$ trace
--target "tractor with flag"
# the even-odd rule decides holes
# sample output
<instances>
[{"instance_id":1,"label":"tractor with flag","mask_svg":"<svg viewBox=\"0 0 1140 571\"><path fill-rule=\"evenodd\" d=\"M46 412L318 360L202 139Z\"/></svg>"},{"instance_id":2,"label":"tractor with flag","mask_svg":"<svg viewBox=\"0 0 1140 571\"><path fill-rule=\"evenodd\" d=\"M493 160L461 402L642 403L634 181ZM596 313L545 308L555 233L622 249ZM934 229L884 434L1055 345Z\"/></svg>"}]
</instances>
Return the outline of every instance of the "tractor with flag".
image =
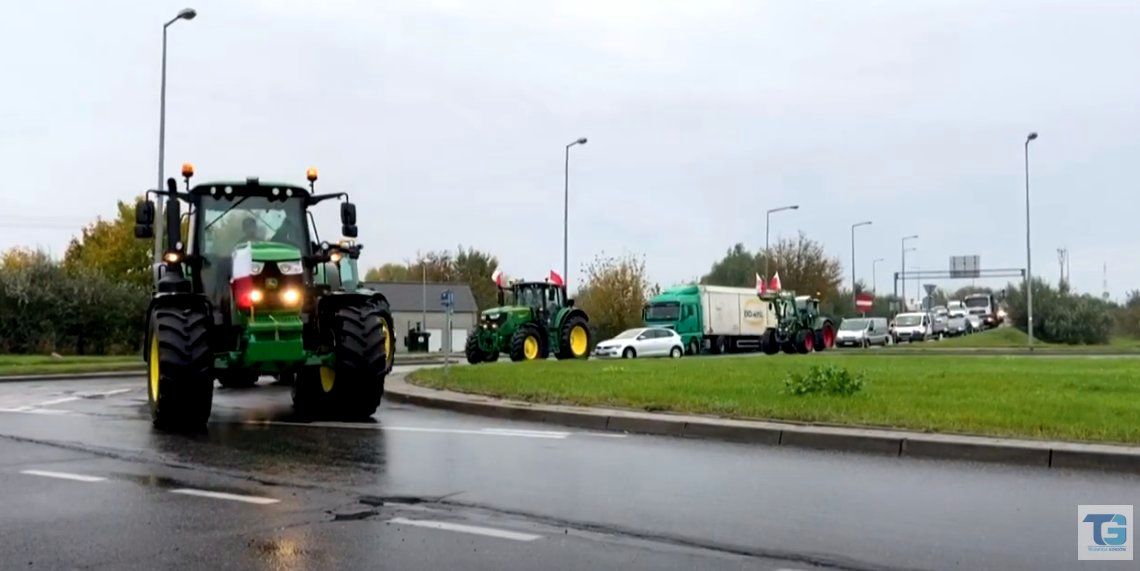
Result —
<instances>
[{"instance_id":1,"label":"tractor with flag","mask_svg":"<svg viewBox=\"0 0 1140 571\"><path fill-rule=\"evenodd\" d=\"M775 327L770 327L763 336L761 345L764 352L770 355L779 352L804 354L834 348L836 329L835 320L822 314L819 308L819 299L805 295L797 296L794 291L783 291L778 271L768 283L760 275L756 276L758 298L767 302L775 309L776 319Z\"/></svg>"},{"instance_id":2,"label":"tractor with flag","mask_svg":"<svg viewBox=\"0 0 1140 571\"><path fill-rule=\"evenodd\" d=\"M501 271L496 271L492 277L499 289L499 306L482 312L475 327L467 339L465 353L468 363L473 364L498 361L500 353L506 353L512 361L527 361L547 358L552 354L559 359L583 359L588 357L591 344L591 335L586 312L574 306L573 299L568 299L563 277L552 270L545 281L508 281ZM505 303L509 293L510 304Z\"/></svg>"},{"instance_id":3,"label":"tractor with flag","mask_svg":"<svg viewBox=\"0 0 1140 571\"><path fill-rule=\"evenodd\" d=\"M316 169L308 169L308 187L285 183L268 183L252 177L242 181L211 182L189 186L194 168L188 164L182 168L186 189L180 191L174 178L168 179L166 190L150 190L146 194L166 197L164 255L154 269L154 290L146 316L144 358L148 365L148 401L155 426L182 429L202 427L210 415L215 378L225 387L251 387L262 374L293 378L293 406L301 413L322 412L340 417L361 418L371 416L379 406L386 376L393 366L394 338L389 304L383 295L360 287L356 261L362 246L351 241L321 242L310 223L312 207L327 200L340 200L341 234L349 239L357 237L356 210L345 193L315 194ZM139 238L154 238L155 203L148 199L137 204L135 234ZM190 205L188 230L183 231L181 203Z\"/></svg>"}]
</instances>

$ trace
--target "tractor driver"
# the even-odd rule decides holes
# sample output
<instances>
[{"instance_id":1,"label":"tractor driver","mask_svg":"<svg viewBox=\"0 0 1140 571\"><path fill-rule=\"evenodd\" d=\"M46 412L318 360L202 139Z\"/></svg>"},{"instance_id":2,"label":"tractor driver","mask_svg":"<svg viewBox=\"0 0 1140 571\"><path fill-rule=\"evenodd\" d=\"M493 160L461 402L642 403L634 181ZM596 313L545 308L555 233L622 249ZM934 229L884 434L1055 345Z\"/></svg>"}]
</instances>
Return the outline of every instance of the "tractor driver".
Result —
<instances>
[{"instance_id":1,"label":"tractor driver","mask_svg":"<svg viewBox=\"0 0 1140 571\"><path fill-rule=\"evenodd\" d=\"M242 220L242 233L239 242L247 242L262 241L263 239L259 226L256 220L250 216Z\"/></svg>"}]
</instances>

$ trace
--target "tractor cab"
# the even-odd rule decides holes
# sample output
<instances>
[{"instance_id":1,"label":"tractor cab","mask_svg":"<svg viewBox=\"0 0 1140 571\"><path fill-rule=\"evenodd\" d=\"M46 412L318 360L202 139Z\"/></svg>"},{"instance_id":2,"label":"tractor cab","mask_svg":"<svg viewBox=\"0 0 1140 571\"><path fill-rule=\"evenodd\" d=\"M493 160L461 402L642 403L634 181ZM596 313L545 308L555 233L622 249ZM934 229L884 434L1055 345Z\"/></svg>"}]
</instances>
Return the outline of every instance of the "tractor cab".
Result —
<instances>
[{"instance_id":1,"label":"tractor cab","mask_svg":"<svg viewBox=\"0 0 1140 571\"><path fill-rule=\"evenodd\" d=\"M512 297L516 306L530 308L536 319L547 321L563 307L566 306L565 293L564 288L547 282L517 282L511 285Z\"/></svg>"}]
</instances>

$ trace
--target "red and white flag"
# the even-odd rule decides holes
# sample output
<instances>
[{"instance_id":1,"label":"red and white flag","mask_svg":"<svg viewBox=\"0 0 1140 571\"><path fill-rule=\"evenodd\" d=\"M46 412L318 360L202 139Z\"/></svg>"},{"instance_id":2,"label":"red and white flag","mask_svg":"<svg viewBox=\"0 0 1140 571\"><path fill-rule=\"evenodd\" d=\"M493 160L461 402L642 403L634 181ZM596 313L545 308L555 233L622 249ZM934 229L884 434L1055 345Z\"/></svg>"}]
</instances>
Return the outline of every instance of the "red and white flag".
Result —
<instances>
[{"instance_id":1,"label":"red and white flag","mask_svg":"<svg viewBox=\"0 0 1140 571\"><path fill-rule=\"evenodd\" d=\"M549 281L558 287L562 287L564 285L564 281L562 277L557 273L553 270L551 270L548 277Z\"/></svg>"},{"instance_id":2,"label":"red and white flag","mask_svg":"<svg viewBox=\"0 0 1140 571\"><path fill-rule=\"evenodd\" d=\"M756 290L758 294L763 294L766 292L765 281L757 272L756 277Z\"/></svg>"},{"instance_id":3,"label":"red and white flag","mask_svg":"<svg viewBox=\"0 0 1140 571\"><path fill-rule=\"evenodd\" d=\"M773 276L769 285L769 289L773 291L779 291L782 289L782 285L777 271Z\"/></svg>"},{"instance_id":4,"label":"red and white flag","mask_svg":"<svg viewBox=\"0 0 1140 571\"><path fill-rule=\"evenodd\" d=\"M491 277L493 281L499 288L503 288L504 279L504 275L502 271L498 269L493 272Z\"/></svg>"}]
</instances>

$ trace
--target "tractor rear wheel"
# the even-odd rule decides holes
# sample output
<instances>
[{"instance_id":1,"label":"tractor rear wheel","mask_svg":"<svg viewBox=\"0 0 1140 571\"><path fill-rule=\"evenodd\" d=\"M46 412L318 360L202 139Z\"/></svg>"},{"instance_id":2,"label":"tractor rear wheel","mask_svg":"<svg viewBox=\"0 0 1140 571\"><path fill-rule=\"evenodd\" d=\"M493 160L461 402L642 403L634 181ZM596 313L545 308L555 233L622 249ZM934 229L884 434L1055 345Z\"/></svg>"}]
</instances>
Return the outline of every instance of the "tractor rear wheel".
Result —
<instances>
[{"instance_id":1,"label":"tractor rear wheel","mask_svg":"<svg viewBox=\"0 0 1140 571\"><path fill-rule=\"evenodd\" d=\"M561 329L557 359L576 359L587 358L591 341L590 334L586 319L578 315L567 318Z\"/></svg>"},{"instance_id":2,"label":"tractor rear wheel","mask_svg":"<svg viewBox=\"0 0 1140 571\"><path fill-rule=\"evenodd\" d=\"M148 397L153 425L161 429L194 430L202 428L208 420L212 404L213 386L213 355L209 347L208 334L209 314L203 310L186 307L161 307L154 309L150 319L151 327L147 360L148 366Z\"/></svg>"},{"instance_id":3,"label":"tractor rear wheel","mask_svg":"<svg viewBox=\"0 0 1140 571\"><path fill-rule=\"evenodd\" d=\"M247 388L252 387L259 381L259 374L255 371L239 369L227 369L219 372L217 379L221 386L227 388Z\"/></svg>"},{"instance_id":4,"label":"tractor rear wheel","mask_svg":"<svg viewBox=\"0 0 1140 571\"><path fill-rule=\"evenodd\" d=\"M374 414L379 405L383 394L388 360L386 349L391 346L385 341L390 338L388 326L392 319L387 310L371 303L344 306L336 311L332 324L334 367L320 366L316 374L323 400L328 405L330 413L338 417L356 419L368 418ZM308 383L312 384L312 372Z\"/></svg>"},{"instance_id":5,"label":"tractor rear wheel","mask_svg":"<svg viewBox=\"0 0 1140 571\"><path fill-rule=\"evenodd\" d=\"M478 333L477 330L471 332L468 336L465 345L465 356L469 364L479 364L485 360L485 355L479 346L477 337Z\"/></svg>"},{"instance_id":6,"label":"tractor rear wheel","mask_svg":"<svg viewBox=\"0 0 1140 571\"><path fill-rule=\"evenodd\" d=\"M820 329L815 334L814 350L818 351L822 351L830 349L834 347L835 331L831 322L825 322Z\"/></svg>"},{"instance_id":7,"label":"tractor rear wheel","mask_svg":"<svg viewBox=\"0 0 1140 571\"><path fill-rule=\"evenodd\" d=\"M535 360L546 357L546 353L540 331L537 327L532 324L527 324L521 326L512 337L510 349L510 357L512 361L517 362L527 360Z\"/></svg>"},{"instance_id":8,"label":"tractor rear wheel","mask_svg":"<svg viewBox=\"0 0 1140 571\"><path fill-rule=\"evenodd\" d=\"M810 329L803 329L796 334L795 349L797 353L804 354L811 353L815 346L815 332Z\"/></svg>"}]
</instances>

